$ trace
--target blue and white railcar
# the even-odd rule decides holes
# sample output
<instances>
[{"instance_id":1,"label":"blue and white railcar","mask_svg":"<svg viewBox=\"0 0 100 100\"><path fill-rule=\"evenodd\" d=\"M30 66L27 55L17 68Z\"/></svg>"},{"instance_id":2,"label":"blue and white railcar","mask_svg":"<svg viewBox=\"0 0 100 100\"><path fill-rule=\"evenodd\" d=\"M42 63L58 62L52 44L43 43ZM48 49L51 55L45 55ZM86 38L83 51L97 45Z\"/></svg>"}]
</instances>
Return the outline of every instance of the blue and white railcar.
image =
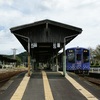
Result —
<instances>
[{"instance_id":1,"label":"blue and white railcar","mask_svg":"<svg viewBox=\"0 0 100 100\"><path fill-rule=\"evenodd\" d=\"M90 53L88 49L84 48L74 47L76 48L70 48L66 50L66 57L67 55L66 62L66 67L67 65L66 69L69 71L85 72L89 72L90 68Z\"/></svg>"}]
</instances>

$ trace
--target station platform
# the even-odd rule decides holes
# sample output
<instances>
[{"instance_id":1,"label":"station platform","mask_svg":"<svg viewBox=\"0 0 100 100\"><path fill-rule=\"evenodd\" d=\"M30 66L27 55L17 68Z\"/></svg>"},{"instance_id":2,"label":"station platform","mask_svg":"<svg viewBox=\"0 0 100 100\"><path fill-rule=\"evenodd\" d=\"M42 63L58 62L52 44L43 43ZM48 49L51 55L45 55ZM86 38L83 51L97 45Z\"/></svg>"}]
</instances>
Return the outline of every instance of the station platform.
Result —
<instances>
[{"instance_id":1,"label":"station platform","mask_svg":"<svg viewBox=\"0 0 100 100\"><path fill-rule=\"evenodd\" d=\"M62 74L62 72L58 72L46 71L42 70L44 71L36 71L32 73L30 77L27 77L27 74L25 72L21 74L15 78L14 78L12 83L11 84L6 90L2 91L0 91L0 100L100 100L100 87L97 86L83 79L72 73L67 72L67 74L65 78Z\"/></svg>"}]
</instances>

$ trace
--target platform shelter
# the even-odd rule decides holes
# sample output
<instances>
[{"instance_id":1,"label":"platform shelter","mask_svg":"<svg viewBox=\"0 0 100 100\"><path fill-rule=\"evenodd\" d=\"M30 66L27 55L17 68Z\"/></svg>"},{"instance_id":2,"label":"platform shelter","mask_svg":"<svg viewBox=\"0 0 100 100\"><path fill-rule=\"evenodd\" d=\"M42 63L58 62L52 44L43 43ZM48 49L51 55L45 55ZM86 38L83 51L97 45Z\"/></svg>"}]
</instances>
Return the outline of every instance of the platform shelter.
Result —
<instances>
[{"instance_id":1,"label":"platform shelter","mask_svg":"<svg viewBox=\"0 0 100 100\"><path fill-rule=\"evenodd\" d=\"M20 42L25 49L28 53L29 57L28 58L29 64L30 62L30 55L33 60L34 58L36 62L48 63L47 62L52 58L56 55L57 55L58 51L64 47L64 51L65 49L65 45L67 44L82 32L82 29L74 26L69 25L54 21L46 19L46 20L39 21L32 23L28 24L15 27L14 27L10 29L11 31ZM64 66L66 65L64 59Z\"/></svg>"}]
</instances>

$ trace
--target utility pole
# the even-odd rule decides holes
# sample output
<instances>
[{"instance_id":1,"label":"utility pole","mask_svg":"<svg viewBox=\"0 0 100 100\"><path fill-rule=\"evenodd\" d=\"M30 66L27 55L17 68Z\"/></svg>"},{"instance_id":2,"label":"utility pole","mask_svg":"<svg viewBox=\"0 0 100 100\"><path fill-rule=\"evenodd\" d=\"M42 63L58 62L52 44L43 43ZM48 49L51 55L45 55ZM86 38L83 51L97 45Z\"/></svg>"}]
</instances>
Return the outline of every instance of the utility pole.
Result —
<instances>
[{"instance_id":1,"label":"utility pole","mask_svg":"<svg viewBox=\"0 0 100 100\"><path fill-rule=\"evenodd\" d=\"M12 49L13 51L13 58L16 59L16 50L18 49L14 48Z\"/></svg>"},{"instance_id":2,"label":"utility pole","mask_svg":"<svg viewBox=\"0 0 100 100\"><path fill-rule=\"evenodd\" d=\"M18 49L14 48L12 49L13 51L13 59L16 59L16 50ZM16 67L16 61L14 64L14 67Z\"/></svg>"}]
</instances>

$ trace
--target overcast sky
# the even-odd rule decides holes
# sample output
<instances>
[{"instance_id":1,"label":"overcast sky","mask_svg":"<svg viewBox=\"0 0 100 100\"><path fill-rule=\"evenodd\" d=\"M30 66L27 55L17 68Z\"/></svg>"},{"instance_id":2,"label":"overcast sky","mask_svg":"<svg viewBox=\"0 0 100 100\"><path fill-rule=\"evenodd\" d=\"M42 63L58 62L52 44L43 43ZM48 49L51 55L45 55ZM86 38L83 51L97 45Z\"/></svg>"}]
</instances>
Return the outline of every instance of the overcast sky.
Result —
<instances>
[{"instance_id":1,"label":"overcast sky","mask_svg":"<svg viewBox=\"0 0 100 100\"><path fill-rule=\"evenodd\" d=\"M12 49L15 48L17 49L17 54L22 52L25 51L21 44L19 42L16 38L10 31L9 29L12 27L13 27L25 24L32 23L36 21L47 19L48 19L71 25L74 26L82 28L82 33L69 43L66 47L74 47L79 46L88 48L89 47L96 48L97 45L100 45L100 4L100 0L0 0L0 54L13 54L13 53Z\"/></svg>"}]
</instances>

